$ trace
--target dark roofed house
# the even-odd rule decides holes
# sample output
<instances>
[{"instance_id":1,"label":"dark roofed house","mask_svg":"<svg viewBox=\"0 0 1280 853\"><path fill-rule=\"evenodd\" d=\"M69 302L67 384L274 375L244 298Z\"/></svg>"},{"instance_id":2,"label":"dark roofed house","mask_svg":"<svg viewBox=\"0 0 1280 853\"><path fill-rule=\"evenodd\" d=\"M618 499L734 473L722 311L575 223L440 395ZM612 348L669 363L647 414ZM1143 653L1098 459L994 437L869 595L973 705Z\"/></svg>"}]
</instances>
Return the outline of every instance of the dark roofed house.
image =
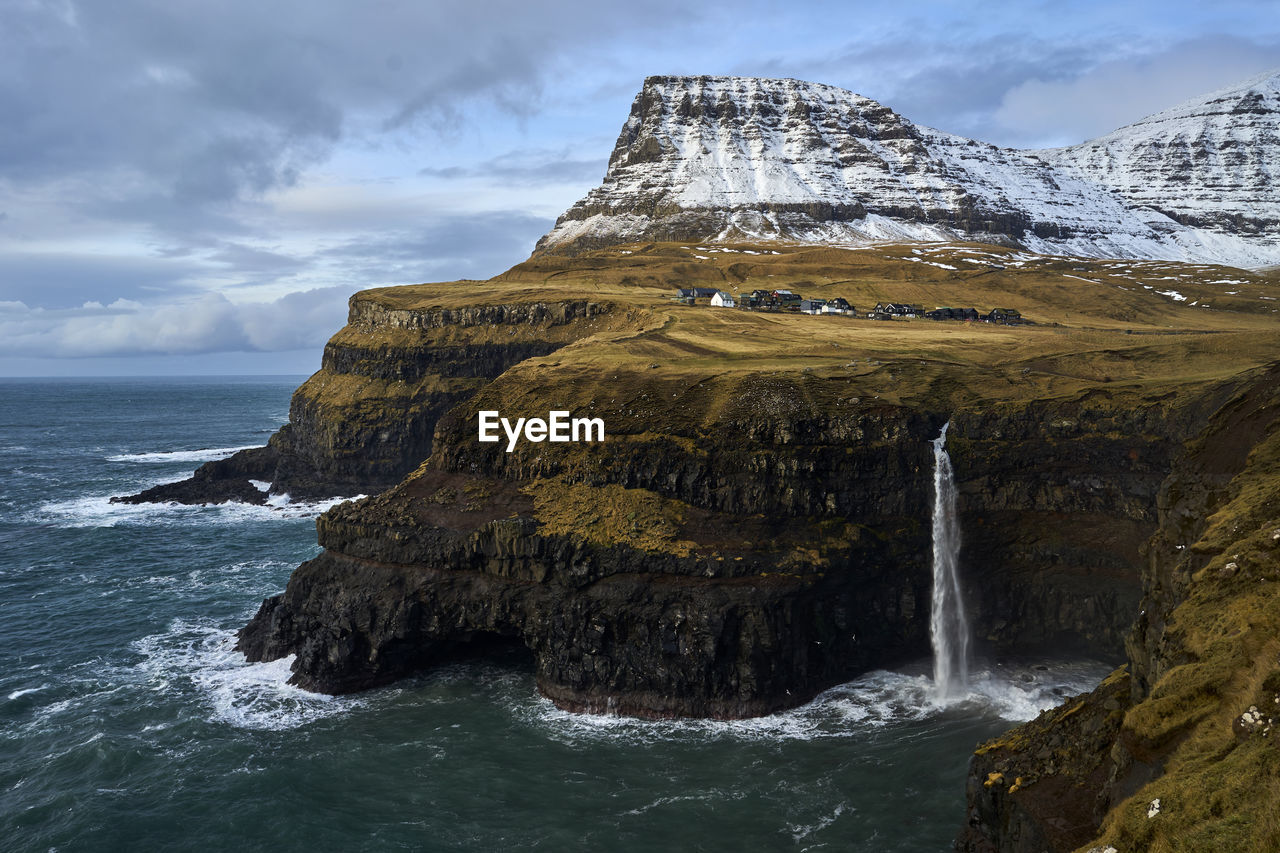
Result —
<instances>
[{"instance_id":1,"label":"dark roofed house","mask_svg":"<svg viewBox=\"0 0 1280 853\"><path fill-rule=\"evenodd\" d=\"M827 314L851 315L855 313L855 309L848 301L841 297L835 297L822 306L822 313Z\"/></svg>"},{"instance_id":2,"label":"dark roofed house","mask_svg":"<svg viewBox=\"0 0 1280 853\"><path fill-rule=\"evenodd\" d=\"M800 312L807 314L820 314L827 301L820 299L802 299L800 303Z\"/></svg>"},{"instance_id":3,"label":"dark roofed house","mask_svg":"<svg viewBox=\"0 0 1280 853\"><path fill-rule=\"evenodd\" d=\"M903 303L878 303L869 316L878 319L886 319L896 317L921 317L926 314L922 306Z\"/></svg>"},{"instance_id":4,"label":"dark roofed house","mask_svg":"<svg viewBox=\"0 0 1280 853\"><path fill-rule=\"evenodd\" d=\"M1016 309L1000 308L994 308L986 315L982 319L988 322L1009 325L1015 325L1025 323L1020 313Z\"/></svg>"},{"instance_id":5,"label":"dark roofed house","mask_svg":"<svg viewBox=\"0 0 1280 853\"><path fill-rule=\"evenodd\" d=\"M802 300L801 295L785 289L773 291L771 295L778 306L784 308L799 307Z\"/></svg>"},{"instance_id":6,"label":"dark roofed house","mask_svg":"<svg viewBox=\"0 0 1280 853\"><path fill-rule=\"evenodd\" d=\"M694 304L695 300L700 299L710 299L718 292L716 288L693 287L691 288L681 288L677 289L675 298L687 304Z\"/></svg>"},{"instance_id":7,"label":"dark roofed house","mask_svg":"<svg viewBox=\"0 0 1280 853\"><path fill-rule=\"evenodd\" d=\"M976 309L972 308L963 308L939 307L932 311L925 312L924 316L930 319L939 320L961 320L963 321L979 319L979 315Z\"/></svg>"}]
</instances>

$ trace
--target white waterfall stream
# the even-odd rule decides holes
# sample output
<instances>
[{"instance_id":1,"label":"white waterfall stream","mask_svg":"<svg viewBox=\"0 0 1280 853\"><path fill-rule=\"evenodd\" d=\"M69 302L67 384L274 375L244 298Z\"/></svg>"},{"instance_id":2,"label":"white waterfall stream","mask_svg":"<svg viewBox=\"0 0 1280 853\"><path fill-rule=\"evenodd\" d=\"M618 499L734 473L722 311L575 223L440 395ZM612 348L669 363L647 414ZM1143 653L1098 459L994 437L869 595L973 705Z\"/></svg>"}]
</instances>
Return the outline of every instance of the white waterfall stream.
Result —
<instances>
[{"instance_id":1,"label":"white waterfall stream","mask_svg":"<svg viewBox=\"0 0 1280 853\"><path fill-rule=\"evenodd\" d=\"M957 566L961 540L956 508L956 489L951 461L945 448L949 422L932 442L934 454L934 503L932 519L933 551L931 621L931 639L934 661L934 682L937 699L942 703L967 693L968 677L969 630L960 589Z\"/></svg>"}]
</instances>

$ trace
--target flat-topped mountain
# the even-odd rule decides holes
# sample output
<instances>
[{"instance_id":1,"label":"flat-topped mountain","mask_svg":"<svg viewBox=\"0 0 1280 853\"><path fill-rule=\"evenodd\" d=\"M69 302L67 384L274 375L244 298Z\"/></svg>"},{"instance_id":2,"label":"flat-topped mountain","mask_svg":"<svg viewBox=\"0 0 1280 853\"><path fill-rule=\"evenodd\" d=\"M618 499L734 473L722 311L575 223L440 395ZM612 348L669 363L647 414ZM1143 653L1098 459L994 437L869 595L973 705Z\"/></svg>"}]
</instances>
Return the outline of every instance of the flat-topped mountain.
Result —
<instances>
[{"instance_id":1,"label":"flat-topped mountain","mask_svg":"<svg viewBox=\"0 0 1280 853\"><path fill-rule=\"evenodd\" d=\"M1038 252L1104 257L1163 258L1256 267L1280 263L1280 89L1280 76L1273 73L1186 103L1076 147L1038 151L1013 150L917 125L874 100L834 87L795 80L733 77L649 77L637 97L613 151L603 183L568 210L538 245L539 252L569 252L639 240L720 241L742 239L845 244L887 240L949 240L963 238L1019 244Z\"/></svg>"}]
</instances>

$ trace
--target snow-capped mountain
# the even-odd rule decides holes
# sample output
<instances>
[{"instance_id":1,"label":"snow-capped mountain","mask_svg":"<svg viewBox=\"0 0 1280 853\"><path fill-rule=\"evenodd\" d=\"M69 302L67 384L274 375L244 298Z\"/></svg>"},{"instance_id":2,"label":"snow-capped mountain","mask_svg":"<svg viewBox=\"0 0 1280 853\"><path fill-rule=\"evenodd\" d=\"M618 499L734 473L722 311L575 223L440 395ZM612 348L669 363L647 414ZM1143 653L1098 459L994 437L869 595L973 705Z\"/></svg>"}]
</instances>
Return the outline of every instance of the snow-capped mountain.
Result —
<instances>
[{"instance_id":1,"label":"snow-capped mountain","mask_svg":"<svg viewBox=\"0 0 1280 853\"><path fill-rule=\"evenodd\" d=\"M1273 72L1192 100L1080 145L1036 153L1056 166L1066 167L1088 180L1104 185L1131 206L1152 208L1181 223L1223 231L1275 235L1280 222L1280 73Z\"/></svg>"},{"instance_id":2,"label":"snow-capped mountain","mask_svg":"<svg viewBox=\"0 0 1280 853\"><path fill-rule=\"evenodd\" d=\"M914 124L876 101L835 87L799 81L732 77L649 77L636 98L611 157L604 182L567 211L538 245L540 251L568 251L637 240L715 241L747 238L826 243L857 243L875 240L952 240L958 238L1015 241L1035 251L1111 257L1163 258L1258 266L1280 263L1280 76L1274 73L1187 103L1076 147L1038 151L1006 149Z\"/></svg>"}]
</instances>

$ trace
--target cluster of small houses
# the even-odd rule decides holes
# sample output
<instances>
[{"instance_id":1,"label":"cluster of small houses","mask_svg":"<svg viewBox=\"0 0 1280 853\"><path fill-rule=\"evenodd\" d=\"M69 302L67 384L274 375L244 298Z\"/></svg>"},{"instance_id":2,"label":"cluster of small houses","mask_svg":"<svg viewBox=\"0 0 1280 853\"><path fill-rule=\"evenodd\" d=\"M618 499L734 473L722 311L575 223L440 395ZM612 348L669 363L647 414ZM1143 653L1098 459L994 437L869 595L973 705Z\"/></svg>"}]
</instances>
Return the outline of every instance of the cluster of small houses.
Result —
<instances>
[{"instance_id":1,"label":"cluster of small houses","mask_svg":"<svg viewBox=\"0 0 1280 853\"><path fill-rule=\"evenodd\" d=\"M713 288L678 288L675 300L690 305L698 304L698 300L708 300L711 307L736 308L772 311L790 311L814 315L821 314L851 316L864 316L869 319L882 320L917 318L948 320L978 321L1008 325L1031 323L1016 310L1007 308L995 308L983 315L973 308L940 307L927 311L922 306L903 303L877 303L874 308L861 314L844 298L821 299L805 298L789 290L755 290L748 294L733 294Z\"/></svg>"}]
</instances>

